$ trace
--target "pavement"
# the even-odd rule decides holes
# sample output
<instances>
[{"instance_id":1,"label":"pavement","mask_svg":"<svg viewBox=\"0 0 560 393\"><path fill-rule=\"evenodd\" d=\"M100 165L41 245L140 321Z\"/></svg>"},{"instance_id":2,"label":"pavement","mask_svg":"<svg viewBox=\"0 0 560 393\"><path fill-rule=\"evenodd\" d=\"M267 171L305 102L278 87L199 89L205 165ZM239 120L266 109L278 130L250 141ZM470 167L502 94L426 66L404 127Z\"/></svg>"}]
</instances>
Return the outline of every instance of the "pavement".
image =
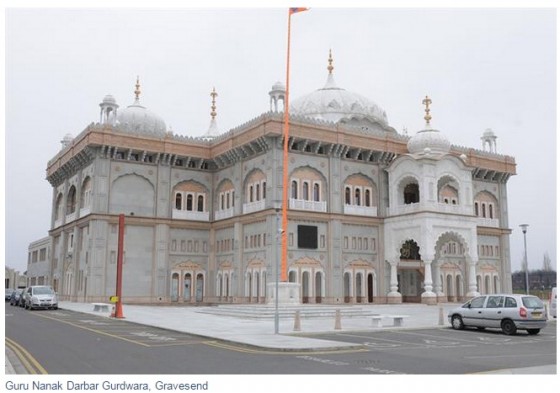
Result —
<instances>
[{"instance_id":1,"label":"pavement","mask_svg":"<svg viewBox=\"0 0 560 393\"><path fill-rule=\"evenodd\" d=\"M340 350L356 348L356 344L313 338L312 334L357 331L380 331L394 329L413 329L449 326L447 319L447 312L459 304L444 303L436 305L419 304L334 306L310 305L299 306L301 317L297 322L292 308L280 308L280 318L278 326L278 334L275 334L274 311L273 306L261 305L229 306L211 306L123 305L123 317L128 322L211 338L264 350L285 351L311 351ZM110 317L111 311L94 311L93 304L63 301L58 304L60 309L106 317ZM493 370L490 374L556 374L556 364L543 366L519 369ZM21 369L16 362L17 358L6 349L6 374L20 373ZM399 327L393 326L392 315L404 315L404 325ZM231 316L228 307L236 307L242 314L244 310L251 311L243 317ZM381 327L374 327L371 315L379 315L383 317ZM337 320L335 313L337 308L342 310L341 317ZM323 306L325 313L316 313Z\"/></svg>"}]
</instances>

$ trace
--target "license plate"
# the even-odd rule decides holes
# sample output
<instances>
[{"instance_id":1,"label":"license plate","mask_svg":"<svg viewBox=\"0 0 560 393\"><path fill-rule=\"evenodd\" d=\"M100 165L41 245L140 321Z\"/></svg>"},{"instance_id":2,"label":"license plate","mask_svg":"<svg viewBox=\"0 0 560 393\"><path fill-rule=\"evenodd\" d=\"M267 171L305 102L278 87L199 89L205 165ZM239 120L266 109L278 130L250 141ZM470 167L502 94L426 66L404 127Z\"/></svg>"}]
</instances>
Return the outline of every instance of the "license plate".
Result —
<instances>
[{"instance_id":1,"label":"license plate","mask_svg":"<svg viewBox=\"0 0 560 393\"><path fill-rule=\"evenodd\" d=\"M541 312L533 312L532 315L532 317L537 318L541 318L542 314Z\"/></svg>"}]
</instances>

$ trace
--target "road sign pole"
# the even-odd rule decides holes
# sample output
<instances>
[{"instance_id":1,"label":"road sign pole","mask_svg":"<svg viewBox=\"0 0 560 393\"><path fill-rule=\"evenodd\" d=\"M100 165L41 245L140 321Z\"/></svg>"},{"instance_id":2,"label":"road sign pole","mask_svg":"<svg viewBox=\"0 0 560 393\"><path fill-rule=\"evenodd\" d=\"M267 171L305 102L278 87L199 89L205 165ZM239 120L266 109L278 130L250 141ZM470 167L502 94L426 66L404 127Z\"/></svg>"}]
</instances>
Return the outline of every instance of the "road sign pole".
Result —
<instances>
[{"instance_id":1,"label":"road sign pole","mask_svg":"<svg viewBox=\"0 0 560 393\"><path fill-rule=\"evenodd\" d=\"M122 273L123 257L124 235L124 224L125 226L124 214L120 214L119 217L118 243L117 262L116 292L117 301L115 305L115 311L113 316L116 318L124 318L122 310Z\"/></svg>"}]
</instances>

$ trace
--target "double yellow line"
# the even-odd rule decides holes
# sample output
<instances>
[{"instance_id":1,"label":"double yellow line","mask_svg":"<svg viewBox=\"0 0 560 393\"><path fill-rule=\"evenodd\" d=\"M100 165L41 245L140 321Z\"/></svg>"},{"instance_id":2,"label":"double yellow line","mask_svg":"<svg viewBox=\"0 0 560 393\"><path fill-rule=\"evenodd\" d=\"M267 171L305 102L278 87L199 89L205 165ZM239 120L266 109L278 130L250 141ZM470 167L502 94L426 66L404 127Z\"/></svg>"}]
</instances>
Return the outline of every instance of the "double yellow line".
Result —
<instances>
[{"instance_id":1,"label":"double yellow line","mask_svg":"<svg viewBox=\"0 0 560 393\"><path fill-rule=\"evenodd\" d=\"M11 339L5 336L5 344L16 356L21 363L26 369L28 374L49 374L41 365L27 350L17 343Z\"/></svg>"}]
</instances>

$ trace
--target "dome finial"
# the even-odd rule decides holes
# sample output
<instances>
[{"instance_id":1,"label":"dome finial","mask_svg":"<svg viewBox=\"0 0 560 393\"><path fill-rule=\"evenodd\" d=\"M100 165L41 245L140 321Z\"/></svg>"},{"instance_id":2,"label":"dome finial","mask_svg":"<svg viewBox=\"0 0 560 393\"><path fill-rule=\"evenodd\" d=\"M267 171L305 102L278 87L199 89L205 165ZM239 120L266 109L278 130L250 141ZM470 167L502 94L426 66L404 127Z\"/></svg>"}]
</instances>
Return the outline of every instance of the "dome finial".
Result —
<instances>
[{"instance_id":1,"label":"dome finial","mask_svg":"<svg viewBox=\"0 0 560 393\"><path fill-rule=\"evenodd\" d=\"M330 48L329 50L329 55L328 62L329 64L327 68L329 72L331 75L334 68L332 64L333 63L332 52Z\"/></svg>"},{"instance_id":2,"label":"dome finial","mask_svg":"<svg viewBox=\"0 0 560 393\"><path fill-rule=\"evenodd\" d=\"M216 115L217 115L216 110L216 100L215 100L218 95L216 91L214 86L213 89L210 95L212 98L212 104L211 109L212 109L211 113L212 119L215 119Z\"/></svg>"},{"instance_id":3,"label":"dome finial","mask_svg":"<svg viewBox=\"0 0 560 393\"><path fill-rule=\"evenodd\" d=\"M139 101L139 97L141 92L140 89L140 87L139 76L137 76L136 84L135 86L136 88L134 92L135 96L135 100L138 101Z\"/></svg>"},{"instance_id":4,"label":"dome finial","mask_svg":"<svg viewBox=\"0 0 560 393\"><path fill-rule=\"evenodd\" d=\"M426 106L425 110L426 114L424 117L424 118L426 121L426 126L430 126L430 121L432 118L430 114L430 109L429 107L432 102L432 100L426 95L425 99L421 102Z\"/></svg>"}]
</instances>

